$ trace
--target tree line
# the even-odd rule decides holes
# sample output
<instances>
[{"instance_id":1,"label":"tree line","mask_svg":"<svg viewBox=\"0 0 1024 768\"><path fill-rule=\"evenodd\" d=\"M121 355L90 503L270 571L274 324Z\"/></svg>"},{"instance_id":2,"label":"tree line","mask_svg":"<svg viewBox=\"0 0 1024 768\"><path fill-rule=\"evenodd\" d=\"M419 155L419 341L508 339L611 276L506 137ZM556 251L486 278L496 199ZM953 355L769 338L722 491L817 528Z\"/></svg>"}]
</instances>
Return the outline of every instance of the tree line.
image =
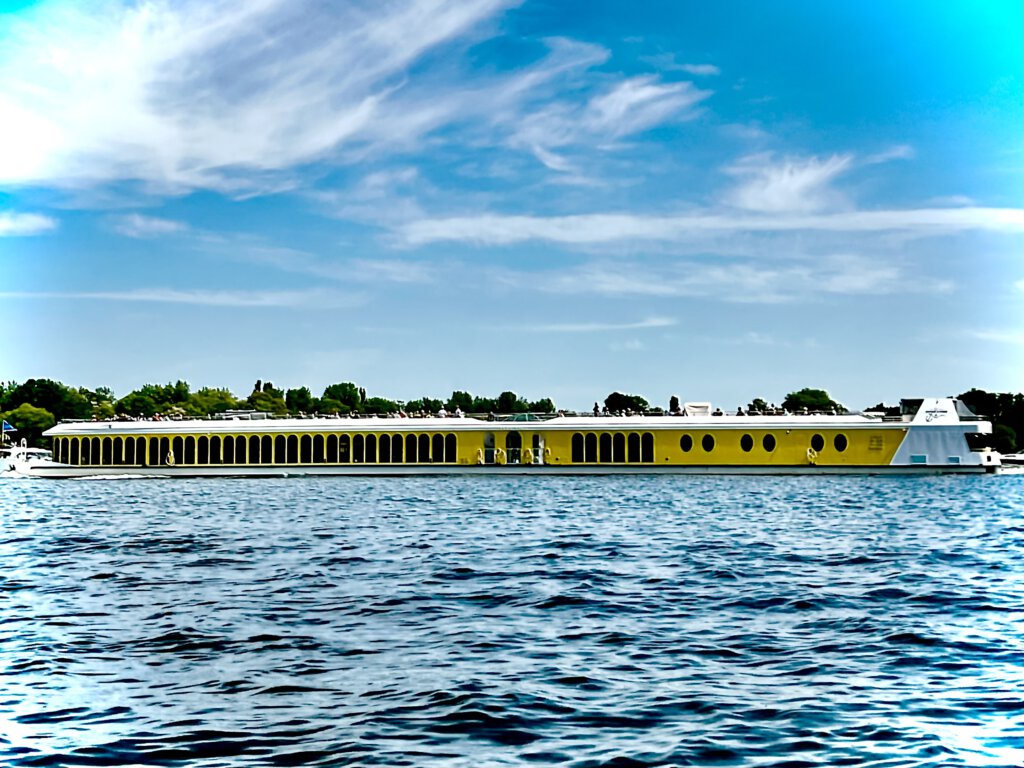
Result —
<instances>
[{"instance_id":1,"label":"tree line","mask_svg":"<svg viewBox=\"0 0 1024 768\"><path fill-rule=\"evenodd\" d=\"M506 390L495 397L480 397L457 389L446 399L425 396L404 402L373 395L350 381L327 385L318 397L307 387L279 389L270 381L257 380L247 398L236 397L229 389L205 387L193 391L188 383L147 384L117 399L111 388L74 388L49 379L30 379L22 383L0 383L0 416L17 429L16 436L38 444L41 433L63 419L153 418L158 415L167 418L203 418L230 410L257 410L280 416L311 414L332 415L414 413L436 413L443 408L452 413L482 414L555 413L556 407L550 397L532 401ZM994 422L993 447L1002 452L1016 451L1019 435L1024 436L1024 395L971 389L958 397L976 413ZM788 394L778 406L790 412L848 412L823 389L806 388ZM613 392L594 406L613 413L658 411L643 396ZM765 412L772 407L760 396L747 404L747 410ZM668 405L668 412L679 411L679 398L673 396ZM870 410L893 410L881 402Z\"/></svg>"}]
</instances>

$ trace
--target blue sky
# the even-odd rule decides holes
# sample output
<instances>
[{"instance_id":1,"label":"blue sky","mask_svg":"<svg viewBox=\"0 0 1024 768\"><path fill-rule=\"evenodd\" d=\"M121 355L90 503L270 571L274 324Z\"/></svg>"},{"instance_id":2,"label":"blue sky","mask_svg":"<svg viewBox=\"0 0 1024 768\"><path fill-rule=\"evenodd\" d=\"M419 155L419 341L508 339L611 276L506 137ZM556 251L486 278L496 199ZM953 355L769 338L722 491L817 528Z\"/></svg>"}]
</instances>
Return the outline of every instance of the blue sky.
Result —
<instances>
[{"instance_id":1,"label":"blue sky","mask_svg":"<svg viewBox=\"0 0 1024 768\"><path fill-rule=\"evenodd\" d=\"M4 380L44 376L124 394L143 383L181 379L247 394L257 377L283 387L351 381L392 399L447 395L456 388L491 396L504 389L582 409L616 388L665 404L671 395L733 407L759 395L772 402L803 386L823 387L852 408L905 396L954 394L973 385L997 391L1024 390L1024 53L1020 2L703 3L529 2L411 0L330 4L275 0L194 2L19 2L0 5L0 322L5 330L0 371Z\"/></svg>"}]
</instances>

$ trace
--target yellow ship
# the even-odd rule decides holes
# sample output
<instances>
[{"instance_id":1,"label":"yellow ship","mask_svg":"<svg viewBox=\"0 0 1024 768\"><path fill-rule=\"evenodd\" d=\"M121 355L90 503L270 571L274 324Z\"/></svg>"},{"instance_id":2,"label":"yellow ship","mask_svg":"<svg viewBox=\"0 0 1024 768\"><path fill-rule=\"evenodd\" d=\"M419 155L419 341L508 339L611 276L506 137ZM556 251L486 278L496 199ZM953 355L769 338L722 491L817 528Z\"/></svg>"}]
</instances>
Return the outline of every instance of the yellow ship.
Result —
<instances>
[{"instance_id":1,"label":"yellow ship","mask_svg":"<svg viewBox=\"0 0 1024 768\"><path fill-rule=\"evenodd\" d=\"M686 473L712 474L875 473L972 473L996 471L1000 456L985 446L992 427L951 397L904 400L901 415L855 414L718 415L695 411L682 415L628 415L465 418L447 415L422 418L275 418L225 420L72 422L58 424L44 434L52 440L52 457L10 458L14 472L37 477L126 476L193 477L232 476L481 474L556 474L560 475Z\"/></svg>"}]
</instances>

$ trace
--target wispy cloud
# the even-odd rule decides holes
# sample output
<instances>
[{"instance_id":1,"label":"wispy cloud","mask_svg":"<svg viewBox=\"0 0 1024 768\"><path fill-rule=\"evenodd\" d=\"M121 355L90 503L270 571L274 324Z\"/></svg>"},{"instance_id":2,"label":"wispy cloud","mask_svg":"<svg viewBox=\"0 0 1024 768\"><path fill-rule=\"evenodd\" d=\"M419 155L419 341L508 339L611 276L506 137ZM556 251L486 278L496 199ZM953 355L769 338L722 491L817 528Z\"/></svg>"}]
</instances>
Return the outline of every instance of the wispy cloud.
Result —
<instances>
[{"instance_id":1,"label":"wispy cloud","mask_svg":"<svg viewBox=\"0 0 1024 768\"><path fill-rule=\"evenodd\" d=\"M745 179L727 198L729 203L741 209L765 213L784 212L811 212L833 207L843 199L828 186L834 179L851 167L853 155L833 155L825 159L813 158L775 160L771 154L758 154L743 158L725 170L730 174Z\"/></svg>"},{"instance_id":2,"label":"wispy cloud","mask_svg":"<svg viewBox=\"0 0 1024 768\"><path fill-rule=\"evenodd\" d=\"M923 278L910 274L901 266L850 255L833 255L809 262L795 261L765 264L751 260L723 264L689 260L657 265L646 263L600 261L586 264L539 280L532 274L506 275L505 281L545 292L561 294L674 298L682 297L703 298L740 303L783 303L821 299L826 296L851 295L882 295L908 293L949 293L953 288L952 281Z\"/></svg>"},{"instance_id":3,"label":"wispy cloud","mask_svg":"<svg viewBox=\"0 0 1024 768\"><path fill-rule=\"evenodd\" d=\"M641 56L640 60L650 64L659 70L669 72L673 71L686 73L697 76L716 76L720 74L720 68L710 63L695 64L678 62L675 54L669 53L664 53L650 56Z\"/></svg>"},{"instance_id":4,"label":"wispy cloud","mask_svg":"<svg viewBox=\"0 0 1024 768\"><path fill-rule=\"evenodd\" d=\"M106 2L79 8L65 4L44 4L31 11L31 22L14 26L0 53L0 80L6 84L0 104L0 180L9 183L45 183L69 186L129 178L171 189L206 187L234 190L281 184L280 174L296 165L322 159L342 146L374 142L382 106L401 91L411 65L429 51L458 38L508 4L505 0L469 0L455 4L431 0L398 0L388 3L311 4L284 0L213 0L204 3L119 5Z\"/></svg>"},{"instance_id":5,"label":"wispy cloud","mask_svg":"<svg viewBox=\"0 0 1024 768\"><path fill-rule=\"evenodd\" d=\"M145 239L165 236L181 232L187 229L187 225L182 222L156 217L148 216L136 213L113 217L110 223L111 229L123 236L140 239Z\"/></svg>"},{"instance_id":6,"label":"wispy cloud","mask_svg":"<svg viewBox=\"0 0 1024 768\"><path fill-rule=\"evenodd\" d=\"M1024 331L1015 331L984 329L967 331L966 335L971 338L984 341L1015 345L1024 345Z\"/></svg>"},{"instance_id":7,"label":"wispy cloud","mask_svg":"<svg viewBox=\"0 0 1024 768\"><path fill-rule=\"evenodd\" d=\"M890 162L894 160L911 159L916 155L915 150L910 145L896 145L885 150L865 156L861 161L862 164L867 165L880 164Z\"/></svg>"},{"instance_id":8,"label":"wispy cloud","mask_svg":"<svg viewBox=\"0 0 1024 768\"><path fill-rule=\"evenodd\" d=\"M554 217L483 215L478 216L423 219L397 227L394 232L402 244L414 246L432 242L457 241L489 245L505 245L535 240L571 245L580 245L635 241L685 242L709 233L820 231L845 233L862 232L902 232L923 235L972 230L1018 233L1024 232L1024 209L966 207L958 208L903 209L812 214L790 213L772 216L730 213L703 212L674 216L653 216L609 213Z\"/></svg>"},{"instance_id":9,"label":"wispy cloud","mask_svg":"<svg viewBox=\"0 0 1024 768\"><path fill-rule=\"evenodd\" d=\"M249 291L197 289L191 290L153 288L121 291L35 292L0 292L0 298L31 300L86 300L128 302L184 304L217 307L242 308L334 308L358 306L365 300L357 295L318 289L299 291Z\"/></svg>"},{"instance_id":10,"label":"wispy cloud","mask_svg":"<svg viewBox=\"0 0 1024 768\"><path fill-rule=\"evenodd\" d=\"M44 215L30 213L0 212L0 237L9 237L34 235L55 229L57 225L56 220Z\"/></svg>"},{"instance_id":11,"label":"wispy cloud","mask_svg":"<svg viewBox=\"0 0 1024 768\"><path fill-rule=\"evenodd\" d=\"M654 317L643 320L629 323L585 323L551 324L517 326L516 329L529 332L546 333L587 333L610 332L670 327L677 324L676 319L661 317Z\"/></svg>"}]
</instances>

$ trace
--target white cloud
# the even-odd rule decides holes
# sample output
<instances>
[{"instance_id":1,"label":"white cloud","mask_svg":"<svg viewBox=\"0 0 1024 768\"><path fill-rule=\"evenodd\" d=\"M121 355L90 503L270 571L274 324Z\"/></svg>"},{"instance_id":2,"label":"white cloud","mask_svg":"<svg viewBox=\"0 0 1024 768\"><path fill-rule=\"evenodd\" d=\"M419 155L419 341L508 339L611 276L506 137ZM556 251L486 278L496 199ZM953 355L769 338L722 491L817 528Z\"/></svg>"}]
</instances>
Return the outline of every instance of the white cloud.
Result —
<instances>
[{"instance_id":1,"label":"white cloud","mask_svg":"<svg viewBox=\"0 0 1024 768\"><path fill-rule=\"evenodd\" d=\"M535 240L571 245L582 245L634 241L686 242L709 233L816 231L844 233L863 232L898 232L926 235L972 230L1018 233L1024 232L1024 209L968 207L964 208L902 209L820 214L787 213L773 216L729 213L701 212L675 216L652 216L613 213L552 217L484 215L468 217L421 219L396 227L395 234L404 245L413 246L434 242L457 241L488 245L505 245Z\"/></svg>"},{"instance_id":2,"label":"white cloud","mask_svg":"<svg viewBox=\"0 0 1024 768\"><path fill-rule=\"evenodd\" d=\"M675 54L668 53L649 56L641 56L640 59L662 71L675 71L684 72L697 76L716 76L720 74L720 68L710 63L697 64L677 62Z\"/></svg>"},{"instance_id":3,"label":"white cloud","mask_svg":"<svg viewBox=\"0 0 1024 768\"><path fill-rule=\"evenodd\" d=\"M988 330L976 330L967 332L967 336L978 340L1015 345L1024 345L1024 331Z\"/></svg>"},{"instance_id":4,"label":"white cloud","mask_svg":"<svg viewBox=\"0 0 1024 768\"><path fill-rule=\"evenodd\" d=\"M677 321L671 318L653 317L641 321L626 323L580 323L516 326L517 330L542 333L587 333L620 331L670 327L676 325Z\"/></svg>"},{"instance_id":5,"label":"white cloud","mask_svg":"<svg viewBox=\"0 0 1024 768\"><path fill-rule=\"evenodd\" d=\"M915 157L915 150L910 145L898 145L887 149L864 157L861 163L865 165L880 164L892 161L892 160L909 159Z\"/></svg>"},{"instance_id":6,"label":"white cloud","mask_svg":"<svg viewBox=\"0 0 1024 768\"><path fill-rule=\"evenodd\" d=\"M131 238L145 239L165 236L181 232L187 229L187 225L182 222L139 214L134 213L116 217L111 220L111 227L115 232Z\"/></svg>"},{"instance_id":7,"label":"white cloud","mask_svg":"<svg viewBox=\"0 0 1024 768\"><path fill-rule=\"evenodd\" d=\"M455 4L434 0L396 0L390 3L312 4L281 0L211 0L207 2L121 4L102 1L85 6L45 3L29 12L30 20L13 27L0 52L0 80L6 85L0 99L0 181L8 183L45 183L69 186L124 179L140 180L168 189L203 187L243 190L266 184L281 185L280 172L327 156L341 146L376 141L382 107L403 86L409 67L428 51L462 35L507 4L504 0L469 0Z\"/></svg>"},{"instance_id":8,"label":"white cloud","mask_svg":"<svg viewBox=\"0 0 1024 768\"><path fill-rule=\"evenodd\" d=\"M584 115L584 123L594 132L606 132L615 137L638 133L664 121L670 117L690 108L710 96L712 92L698 89L689 82L660 84L650 77L635 77L619 84L609 91L593 98L590 102Z\"/></svg>"},{"instance_id":9,"label":"white cloud","mask_svg":"<svg viewBox=\"0 0 1024 768\"><path fill-rule=\"evenodd\" d=\"M56 228L57 222L52 218L38 214L30 213L0 212L0 237L33 235L52 230Z\"/></svg>"},{"instance_id":10,"label":"white cloud","mask_svg":"<svg viewBox=\"0 0 1024 768\"><path fill-rule=\"evenodd\" d=\"M316 289L300 291L248 291L226 290L187 290L155 288L151 289L135 289L123 291L81 292L0 292L0 298L36 300L54 299L63 300L85 300L185 304L216 307L251 308L334 308L355 306L364 303L363 298L355 295Z\"/></svg>"},{"instance_id":11,"label":"white cloud","mask_svg":"<svg viewBox=\"0 0 1024 768\"><path fill-rule=\"evenodd\" d=\"M788 159L778 162L769 154L760 154L747 157L726 169L729 174L747 179L728 196L728 202L741 209L760 212L812 212L835 206L843 200L829 186L834 179L851 167L853 155L833 155L823 160L814 157L805 159Z\"/></svg>"},{"instance_id":12,"label":"white cloud","mask_svg":"<svg viewBox=\"0 0 1024 768\"><path fill-rule=\"evenodd\" d=\"M509 282L518 281L522 288L532 287L550 293L584 295L706 298L741 303L781 303L819 299L831 295L880 295L914 293L947 293L953 289L953 282L908 275L900 266L847 255L833 255L809 262L795 261L767 265L753 261L722 263L687 261L658 265L622 262L593 262L537 281L536 274L505 278Z\"/></svg>"}]
</instances>

